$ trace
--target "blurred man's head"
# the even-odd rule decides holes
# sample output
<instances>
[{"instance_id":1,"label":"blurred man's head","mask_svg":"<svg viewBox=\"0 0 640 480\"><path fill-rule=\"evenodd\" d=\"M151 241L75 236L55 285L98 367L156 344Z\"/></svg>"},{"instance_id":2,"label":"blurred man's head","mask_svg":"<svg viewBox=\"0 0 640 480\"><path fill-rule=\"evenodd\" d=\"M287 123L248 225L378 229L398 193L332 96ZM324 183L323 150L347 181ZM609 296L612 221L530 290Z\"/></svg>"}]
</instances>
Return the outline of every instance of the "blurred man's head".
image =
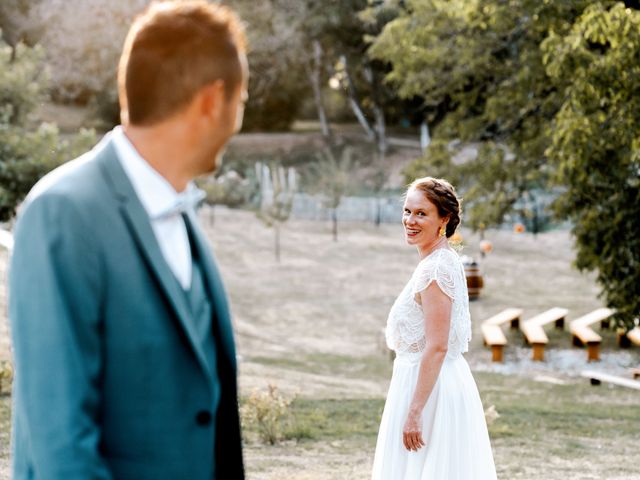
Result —
<instances>
[{"instance_id":1,"label":"blurred man's head","mask_svg":"<svg viewBox=\"0 0 640 480\"><path fill-rule=\"evenodd\" d=\"M135 126L149 126L163 121L186 108L202 89L217 83L223 86L225 100L230 103L239 89L243 98L247 80L244 32L239 18L227 7L207 3L203 0L154 2L137 17L127 36L118 69L118 85L123 124ZM236 121L241 124L241 118Z\"/></svg>"}]
</instances>

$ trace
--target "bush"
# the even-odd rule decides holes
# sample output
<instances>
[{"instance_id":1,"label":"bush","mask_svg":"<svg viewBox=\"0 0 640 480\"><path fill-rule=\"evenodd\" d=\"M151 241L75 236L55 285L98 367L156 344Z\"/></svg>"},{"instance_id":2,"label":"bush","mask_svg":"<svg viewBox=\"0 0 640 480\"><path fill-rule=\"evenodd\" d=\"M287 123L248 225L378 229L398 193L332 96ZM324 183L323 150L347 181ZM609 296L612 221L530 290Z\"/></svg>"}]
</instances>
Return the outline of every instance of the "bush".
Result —
<instances>
[{"instance_id":1,"label":"bush","mask_svg":"<svg viewBox=\"0 0 640 480\"><path fill-rule=\"evenodd\" d=\"M83 130L77 135L68 137L63 139L55 125L45 123L38 125L33 116L33 111L37 105L47 99L46 90L49 82L42 64L44 56L42 49L37 46L33 48L20 44L13 50L0 37L0 221L6 221L14 215L16 207L37 180L52 169L89 148L95 141L94 131Z\"/></svg>"},{"instance_id":2,"label":"bush","mask_svg":"<svg viewBox=\"0 0 640 480\"><path fill-rule=\"evenodd\" d=\"M274 445L282 439L286 424L290 416L290 408L293 398L288 398L281 394L275 385L270 383L266 391L254 390L248 398L243 403L240 409L241 418L244 428L255 429L261 441L270 445Z\"/></svg>"},{"instance_id":3,"label":"bush","mask_svg":"<svg viewBox=\"0 0 640 480\"><path fill-rule=\"evenodd\" d=\"M206 194L205 202L214 205L225 205L229 207L239 207L247 203L251 192L251 187L248 180L244 179L233 169L218 177L210 176L205 179L198 181L198 185Z\"/></svg>"},{"instance_id":4,"label":"bush","mask_svg":"<svg viewBox=\"0 0 640 480\"><path fill-rule=\"evenodd\" d=\"M17 206L35 183L49 171L85 151L95 142L95 133L90 130L82 130L79 134L68 139L62 139L56 126L51 124L42 124L34 131L8 125L0 120L0 221L5 221L13 217Z\"/></svg>"}]
</instances>

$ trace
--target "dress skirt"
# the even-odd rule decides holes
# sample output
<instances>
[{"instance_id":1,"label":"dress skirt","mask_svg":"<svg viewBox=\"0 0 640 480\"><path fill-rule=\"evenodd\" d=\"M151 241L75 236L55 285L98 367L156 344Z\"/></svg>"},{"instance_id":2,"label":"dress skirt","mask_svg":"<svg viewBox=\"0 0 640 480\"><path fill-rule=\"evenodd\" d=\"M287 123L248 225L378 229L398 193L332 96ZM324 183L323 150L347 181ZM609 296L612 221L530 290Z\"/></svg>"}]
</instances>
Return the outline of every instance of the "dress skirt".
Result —
<instances>
[{"instance_id":1,"label":"dress skirt","mask_svg":"<svg viewBox=\"0 0 640 480\"><path fill-rule=\"evenodd\" d=\"M394 362L393 373L381 422L375 453L372 480L496 480L496 472L483 408L476 384L466 361L462 355L444 360L438 379L423 411L423 439L426 445L416 452L406 450L402 441L402 434L408 411L417 382L420 364L420 356L399 355Z\"/></svg>"}]
</instances>

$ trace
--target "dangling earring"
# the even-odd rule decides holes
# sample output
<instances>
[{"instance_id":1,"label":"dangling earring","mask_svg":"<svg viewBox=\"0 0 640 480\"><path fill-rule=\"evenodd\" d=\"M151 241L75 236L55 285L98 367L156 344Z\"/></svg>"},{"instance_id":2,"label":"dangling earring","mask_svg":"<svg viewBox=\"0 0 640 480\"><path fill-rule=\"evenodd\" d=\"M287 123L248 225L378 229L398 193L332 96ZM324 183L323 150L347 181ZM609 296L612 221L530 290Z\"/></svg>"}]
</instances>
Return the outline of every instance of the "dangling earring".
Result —
<instances>
[{"instance_id":1,"label":"dangling earring","mask_svg":"<svg viewBox=\"0 0 640 480\"><path fill-rule=\"evenodd\" d=\"M446 235L446 230L444 226L440 228L439 232L439 236L442 237Z\"/></svg>"}]
</instances>

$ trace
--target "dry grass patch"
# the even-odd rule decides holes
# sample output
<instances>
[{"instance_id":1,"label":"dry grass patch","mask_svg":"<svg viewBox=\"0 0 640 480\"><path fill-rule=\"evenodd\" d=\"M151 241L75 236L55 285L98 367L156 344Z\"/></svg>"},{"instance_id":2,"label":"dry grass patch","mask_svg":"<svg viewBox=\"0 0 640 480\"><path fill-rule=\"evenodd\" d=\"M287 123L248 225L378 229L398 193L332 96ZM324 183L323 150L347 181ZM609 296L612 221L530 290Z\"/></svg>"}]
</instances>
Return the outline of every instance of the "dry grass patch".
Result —
<instances>
[{"instance_id":1,"label":"dry grass patch","mask_svg":"<svg viewBox=\"0 0 640 480\"><path fill-rule=\"evenodd\" d=\"M297 220L286 223L282 233L282 263L274 262L273 233L250 212L216 208L216 224L211 228L206 210L202 212L202 221L219 261L232 304L239 351L241 392L243 396L274 382L284 393L298 396L291 406L294 421L287 426L284 443L269 448L252 442L245 448L249 480L353 480L369 478L378 423L391 371L390 359L379 347L380 334L390 307L419 260L414 250L404 245L400 225L340 224L340 242L332 242L329 224ZM494 243L494 251L480 263L486 283L480 300L471 304L474 337L467 358L474 371L486 407L493 404L501 416L491 427L496 462L501 479L640 479L631 462L637 457L638 420L640 413L638 392L606 387L591 387L575 376L582 368L593 367L624 374L627 366L640 365L640 349L618 350L612 332L603 332L602 363L587 365L585 350L572 348L569 332L547 329L550 339L544 364L530 362L530 348L522 346L522 333L506 331L509 340L503 366L490 363L491 352L483 347L479 328L481 321L509 306L524 308L524 320L554 305L570 309L568 321L601 306L592 275L581 275L571 267L574 255L568 232L551 232L534 237L505 231L490 231L485 235ZM8 472L9 397L0 397L0 472ZM463 229L466 245L465 253L477 256L478 237ZM6 355L6 329L0 328L0 358Z\"/></svg>"}]
</instances>

